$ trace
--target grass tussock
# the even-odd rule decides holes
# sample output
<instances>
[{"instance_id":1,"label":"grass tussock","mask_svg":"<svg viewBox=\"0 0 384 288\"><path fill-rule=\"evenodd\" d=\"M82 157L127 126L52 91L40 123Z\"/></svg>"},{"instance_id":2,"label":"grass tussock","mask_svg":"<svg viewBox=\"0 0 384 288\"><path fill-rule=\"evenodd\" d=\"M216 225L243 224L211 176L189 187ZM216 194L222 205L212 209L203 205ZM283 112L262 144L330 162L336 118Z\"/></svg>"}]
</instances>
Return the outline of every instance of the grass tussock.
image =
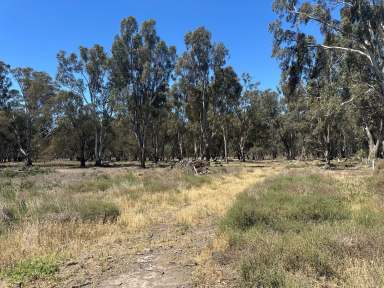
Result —
<instances>
[{"instance_id":1,"label":"grass tussock","mask_svg":"<svg viewBox=\"0 0 384 288\"><path fill-rule=\"evenodd\" d=\"M35 257L27 259L20 261L0 272L0 276L4 277L10 280L11 282L18 283L31 280L35 280L52 277L58 270L59 266L58 259L54 256L47 256L45 257Z\"/></svg>"},{"instance_id":2,"label":"grass tussock","mask_svg":"<svg viewBox=\"0 0 384 288\"><path fill-rule=\"evenodd\" d=\"M380 190L375 188L379 180L377 175L370 179L364 178L345 178L336 180L330 176L314 175L297 171L268 179L264 184L253 187L240 195L223 220L222 228L228 235L233 255L240 255L240 287L383 287L384 253L384 213L380 199Z\"/></svg>"}]
</instances>

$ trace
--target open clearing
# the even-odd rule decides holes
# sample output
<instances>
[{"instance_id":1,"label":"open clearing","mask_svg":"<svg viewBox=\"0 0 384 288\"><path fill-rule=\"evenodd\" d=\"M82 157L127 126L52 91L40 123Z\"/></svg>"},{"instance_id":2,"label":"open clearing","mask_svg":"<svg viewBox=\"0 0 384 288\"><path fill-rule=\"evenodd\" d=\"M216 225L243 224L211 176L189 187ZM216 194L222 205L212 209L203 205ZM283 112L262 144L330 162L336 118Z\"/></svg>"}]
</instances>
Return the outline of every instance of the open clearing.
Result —
<instances>
[{"instance_id":1,"label":"open clearing","mask_svg":"<svg viewBox=\"0 0 384 288\"><path fill-rule=\"evenodd\" d=\"M15 193L8 202L10 206L23 199L28 207L28 219L20 219L11 232L2 235L0 242L4 248L0 258L2 267L18 267L20 271L14 268L4 273L15 282L23 282L28 287L189 287L195 283L195 269L205 260L202 251L214 242L217 229L217 222L225 213L237 194L251 185L280 170L280 164L270 162L259 165L254 163L243 166L236 164L226 167L213 168L213 174L206 176L196 176L168 168L155 168L143 170L132 168L104 168L82 170L70 168L51 168L47 171L36 169L36 175L28 175L24 177L17 175L8 175L1 180L12 182L12 187L17 187ZM91 199L115 204L121 213L116 221L105 223L96 219L76 221L79 213L70 207L61 208L74 200L86 203ZM28 273L23 265L27 259L32 259L32 265L52 259L57 268L52 277L42 277ZM10 173L16 169L9 168L3 173ZM34 196L27 199L24 193L29 193ZM40 209L44 204L44 214Z\"/></svg>"},{"instance_id":2,"label":"open clearing","mask_svg":"<svg viewBox=\"0 0 384 288\"><path fill-rule=\"evenodd\" d=\"M242 164L235 162L224 166L212 167L209 176L196 176L177 169L154 167L145 170L129 167L76 169L68 167L35 168L22 176L23 172L11 167L1 171L3 211L12 211L13 223L4 226L0 237L2 277L2 285L23 283L22 287L235 287L348 287L377 287L383 279L377 277L384 266L378 258L382 252L382 229L377 229L384 218L381 206L381 195L368 190L379 185L378 177L363 169L340 169L336 171L325 171L311 164L266 161ZM331 244L344 253L336 255L342 259L338 262L333 258L326 258L329 253L329 238L319 237L323 233L332 234L336 240ZM338 274L337 266L347 270L345 275ZM354 241L360 241L365 245L359 248Z\"/></svg>"}]
</instances>

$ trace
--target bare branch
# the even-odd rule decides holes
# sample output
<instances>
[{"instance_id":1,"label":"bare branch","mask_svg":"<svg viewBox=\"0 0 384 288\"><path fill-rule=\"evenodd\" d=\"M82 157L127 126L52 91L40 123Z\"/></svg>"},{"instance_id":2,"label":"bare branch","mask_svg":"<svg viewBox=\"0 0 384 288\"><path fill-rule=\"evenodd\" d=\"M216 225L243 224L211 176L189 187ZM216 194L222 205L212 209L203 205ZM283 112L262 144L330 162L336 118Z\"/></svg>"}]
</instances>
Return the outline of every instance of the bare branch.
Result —
<instances>
[{"instance_id":1,"label":"bare branch","mask_svg":"<svg viewBox=\"0 0 384 288\"><path fill-rule=\"evenodd\" d=\"M361 55L367 58L373 67L374 65L374 64L370 55L360 50L356 49L339 46L330 46L322 44L319 44L315 46L317 46L321 47L325 49L332 50L341 50L347 52L356 53Z\"/></svg>"},{"instance_id":2,"label":"bare branch","mask_svg":"<svg viewBox=\"0 0 384 288\"><path fill-rule=\"evenodd\" d=\"M341 106L343 106L352 102L353 102L355 97L353 97L348 100L341 103Z\"/></svg>"}]
</instances>

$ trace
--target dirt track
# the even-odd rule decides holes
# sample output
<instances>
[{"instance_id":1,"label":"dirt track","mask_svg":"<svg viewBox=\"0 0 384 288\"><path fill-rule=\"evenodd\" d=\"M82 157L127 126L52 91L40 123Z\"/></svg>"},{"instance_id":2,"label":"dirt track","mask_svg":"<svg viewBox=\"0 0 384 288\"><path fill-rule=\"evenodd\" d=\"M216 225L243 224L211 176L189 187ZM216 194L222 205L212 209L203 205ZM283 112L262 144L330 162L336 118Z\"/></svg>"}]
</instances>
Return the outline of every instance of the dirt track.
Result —
<instances>
[{"instance_id":1,"label":"dirt track","mask_svg":"<svg viewBox=\"0 0 384 288\"><path fill-rule=\"evenodd\" d=\"M222 267L212 268L207 259L214 253L214 242L217 236L217 222L227 209L238 193L268 176L280 170L277 166L269 167L251 167L244 169L242 173L237 175L225 175L211 183L198 188L193 188L187 192L193 202L180 209L171 211L164 211L163 221L144 229L138 233L129 234L110 243L105 242L92 245L88 251L77 258L65 263L53 281L49 283L35 283L37 287L95 287L99 288L118 287L140 288L149 287L167 288L196 287L230 287L234 275L227 275L222 271L210 271L214 269L226 269L226 263L222 263ZM180 225L180 219L188 218L192 225ZM206 280L200 277L199 272L204 271Z\"/></svg>"}]
</instances>

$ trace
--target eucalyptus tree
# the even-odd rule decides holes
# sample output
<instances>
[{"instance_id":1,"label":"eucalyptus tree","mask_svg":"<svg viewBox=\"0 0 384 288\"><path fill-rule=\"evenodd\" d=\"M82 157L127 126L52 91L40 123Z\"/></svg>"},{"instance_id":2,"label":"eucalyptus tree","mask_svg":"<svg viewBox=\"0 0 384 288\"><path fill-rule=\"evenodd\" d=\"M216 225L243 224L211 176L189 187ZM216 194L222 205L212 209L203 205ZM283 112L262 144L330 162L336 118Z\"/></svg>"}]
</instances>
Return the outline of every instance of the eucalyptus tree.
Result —
<instances>
[{"instance_id":1,"label":"eucalyptus tree","mask_svg":"<svg viewBox=\"0 0 384 288\"><path fill-rule=\"evenodd\" d=\"M277 132L281 143L283 147L283 152L287 160L294 160L298 153L298 144L297 137L299 136L298 129L299 124L297 121L297 113L294 111L288 109L287 104L283 101L281 101L282 114L279 115L277 119L277 128L278 126Z\"/></svg>"},{"instance_id":2,"label":"eucalyptus tree","mask_svg":"<svg viewBox=\"0 0 384 288\"><path fill-rule=\"evenodd\" d=\"M56 79L63 90L71 92L75 96L80 95L85 106L89 107L92 111L94 136L94 148L95 166L100 166L102 162L106 131L106 123L111 116L113 108L108 80L109 74L109 60L107 55L102 46L97 44L90 48L80 47L79 55L72 53L67 56L64 51L60 51L57 56L58 64L58 69Z\"/></svg>"},{"instance_id":3,"label":"eucalyptus tree","mask_svg":"<svg viewBox=\"0 0 384 288\"><path fill-rule=\"evenodd\" d=\"M12 74L19 88L18 93L13 93L13 100L16 104L12 112L12 121L13 131L17 140L18 149L24 156L26 166L31 166L33 156L37 151L37 146L34 142L34 136L41 137L40 139L50 136L52 120L50 106L56 92L56 87L52 79L47 73L35 71L31 68L13 68Z\"/></svg>"},{"instance_id":4,"label":"eucalyptus tree","mask_svg":"<svg viewBox=\"0 0 384 288\"><path fill-rule=\"evenodd\" d=\"M215 114L217 123L220 128L223 139L224 149L224 156L225 162L228 162L228 143L229 131L237 110L240 105L240 100L242 89L239 79L233 68L230 66L222 69L220 68L216 69L214 79L211 90L213 95Z\"/></svg>"},{"instance_id":5,"label":"eucalyptus tree","mask_svg":"<svg viewBox=\"0 0 384 288\"><path fill-rule=\"evenodd\" d=\"M343 100L343 86L341 74L340 65L336 64L333 58L339 56L334 52L326 53L322 50L318 50L314 61L309 70L305 90L304 100L306 104L307 111L304 112L305 117L304 120L308 125L309 134L307 138L308 144L315 153L322 153L328 167L334 155L336 138L338 137L339 127L342 123L343 105L341 105Z\"/></svg>"},{"instance_id":6,"label":"eucalyptus tree","mask_svg":"<svg viewBox=\"0 0 384 288\"><path fill-rule=\"evenodd\" d=\"M350 66L358 66L357 73L364 74L360 76L365 79L363 95L378 95L378 99L373 96L367 101L379 101L382 106L384 102L384 54L382 48L384 44L384 6L383 1L367 0L347 0L343 1L335 0L308 1L286 0L275 0L273 8L280 18L270 25L275 37L274 48L274 55L282 61L283 74L291 85L287 86L292 88L305 72L308 63L317 50L323 50L337 52L339 57L335 57L334 61L339 61L340 57L350 57L352 54L356 61L350 62ZM317 37L305 33L304 26L311 23L317 24L323 37ZM364 126L370 143L370 157L375 158L376 145L372 145L372 127ZM340 103L342 105L356 101L354 96ZM380 135L381 124L377 128ZM290 24L287 29L286 23ZM361 111L367 113L370 111Z\"/></svg>"},{"instance_id":7,"label":"eucalyptus tree","mask_svg":"<svg viewBox=\"0 0 384 288\"><path fill-rule=\"evenodd\" d=\"M14 138L12 134L10 123L10 108L11 104L10 101L12 97L12 93L11 89L12 83L10 75L10 66L1 61L0 62L0 154L1 160L8 160L13 151L13 147L15 143Z\"/></svg>"},{"instance_id":8,"label":"eucalyptus tree","mask_svg":"<svg viewBox=\"0 0 384 288\"><path fill-rule=\"evenodd\" d=\"M368 140L368 159L373 162L379 155L380 147L384 148L384 142L383 144L384 136L384 129L383 125L384 117L384 105L378 105L378 103L381 103L380 96L373 91L367 92L366 82L361 84L353 89L352 92L355 96L355 100L351 107L354 111L358 120L359 125L365 133Z\"/></svg>"},{"instance_id":9,"label":"eucalyptus tree","mask_svg":"<svg viewBox=\"0 0 384 288\"><path fill-rule=\"evenodd\" d=\"M59 157L69 156L69 158L75 157L80 163L81 168L86 168L86 162L92 154L91 152L94 141L93 137L95 136L93 132L94 125L93 112L90 106L86 105L83 100L81 95L66 91L60 91L57 96L55 101L56 107L55 111L56 121L56 126L53 139L53 148L56 156Z\"/></svg>"},{"instance_id":10,"label":"eucalyptus tree","mask_svg":"<svg viewBox=\"0 0 384 288\"><path fill-rule=\"evenodd\" d=\"M187 106L187 95L183 92L186 92L182 89L180 81L173 83L170 92L171 100L170 105L172 106L171 113L171 121L173 125L174 130L176 133L175 137L177 143L178 157L181 161L186 155L185 143L187 136L187 127L188 123Z\"/></svg>"},{"instance_id":11,"label":"eucalyptus tree","mask_svg":"<svg viewBox=\"0 0 384 288\"><path fill-rule=\"evenodd\" d=\"M212 111L211 106L214 102L212 93L210 88L215 70L223 68L228 52L223 43L213 44L211 33L201 26L194 31L185 34L185 40L186 50L181 56L177 64L177 73L182 79L182 86L188 96L187 100L190 114L192 119L196 119L199 125L200 139L200 156L205 157L208 161L211 157L211 133L213 132L212 125L208 119L209 111Z\"/></svg>"},{"instance_id":12,"label":"eucalyptus tree","mask_svg":"<svg viewBox=\"0 0 384 288\"><path fill-rule=\"evenodd\" d=\"M251 120L250 140L253 146L253 150L259 152L259 158L271 157L276 158L278 153L279 145L277 128L277 119L281 112L279 100L279 93L270 89L258 91L251 96L251 103L249 116Z\"/></svg>"},{"instance_id":13,"label":"eucalyptus tree","mask_svg":"<svg viewBox=\"0 0 384 288\"><path fill-rule=\"evenodd\" d=\"M168 90L168 83L171 77L174 67L176 59L176 48L172 46L168 46L157 34L155 27L156 24L154 20L149 20L144 22L139 29L138 23L134 17L128 17L121 22L120 33L115 39L112 49L111 68L111 79L114 91L118 96L120 107L120 112L128 117L136 137L140 154L140 161L141 167L145 168L147 139L150 127L153 125L153 121L159 121L159 112L164 107Z\"/></svg>"},{"instance_id":14,"label":"eucalyptus tree","mask_svg":"<svg viewBox=\"0 0 384 288\"><path fill-rule=\"evenodd\" d=\"M233 119L232 133L234 138L233 139L233 145L234 149L237 153L238 157L242 162L246 160L246 151L249 146L249 136L252 126L252 119L251 114L252 102L251 100L258 91L258 87L259 83L254 83L249 73L245 73L241 75L241 80L240 84L242 88L240 95L238 104L235 108L234 112L235 116Z\"/></svg>"},{"instance_id":15,"label":"eucalyptus tree","mask_svg":"<svg viewBox=\"0 0 384 288\"><path fill-rule=\"evenodd\" d=\"M10 76L10 66L1 61L0 62L0 110L7 108L9 100L10 100L10 91L12 84Z\"/></svg>"}]
</instances>

